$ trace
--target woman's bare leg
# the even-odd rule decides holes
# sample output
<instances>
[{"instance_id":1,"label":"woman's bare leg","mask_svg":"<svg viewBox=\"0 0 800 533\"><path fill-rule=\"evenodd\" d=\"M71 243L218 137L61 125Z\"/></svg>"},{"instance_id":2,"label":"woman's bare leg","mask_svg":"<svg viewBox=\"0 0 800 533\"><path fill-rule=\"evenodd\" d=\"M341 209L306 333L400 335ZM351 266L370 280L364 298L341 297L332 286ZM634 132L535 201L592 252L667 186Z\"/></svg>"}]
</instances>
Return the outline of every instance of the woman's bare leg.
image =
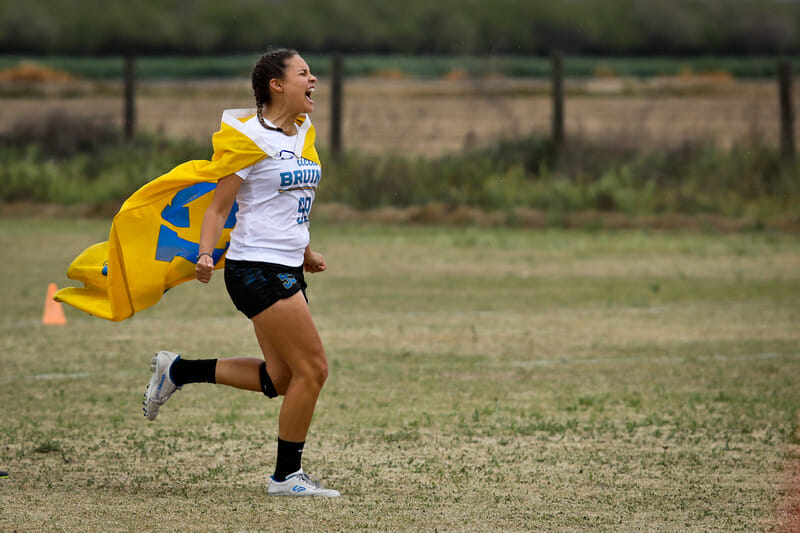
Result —
<instances>
[{"instance_id":1,"label":"woman's bare leg","mask_svg":"<svg viewBox=\"0 0 800 533\"><path fill-rule=\"evenodd\" d=\"M285 395L291 376L289 368L279 357L275 349L269 339L269 333L261 329L254 322L254 330L266 364L266 369L269 376L278 395Z\"/></svg>"},{"instance_id":2,"label":"woman's bare leg","mask_svg":"<svg viewBox=\"0 0 800 533\"><path fill-rule=\"evenodd\" d=\"M275 377L282 387L286 379L279 375L281 368L288 369L288 382L285 386L285 395L279 415L279 438L286 441L299 442L305 441L321 389L328 376L328 366L321 340L302 292L299 292L289 298L281 300L260 313L252 319L259 341L265 340L267 346L277 359L272 365L278 373ZM269 368L273 354L270 352L267 363Z\"/></svg>"},{"instance_id":3,"label":"woman's bare leg","mask_svg":"<svg viewBox=\"0 0 800 533\"><path fill-rule=\"evenodd\" d=\"M226 385L241 389L252 391L261 391L260 376L260 367L263 363L262 359L250 357L237 357L233 358L218 359L215 371L215 380L216 384Z\"/></svg>"},{"instance_id":4,"label":"woman's bare leg","mask_svg":"<svg viewBox=\"0 0 800 533\"><path fill-rule=\"evenodd\" d=\"M265 333L255 328L256 333L264 358L242 357L222 358L217 360L215 371L215 383L245 390L258 392L262 391L260 375L260 368L265 360L267 365L267 372L278 394L284 395L289 382L290 374L289 368L275 355L275 351Z\"/></svg>"}]
</instances>

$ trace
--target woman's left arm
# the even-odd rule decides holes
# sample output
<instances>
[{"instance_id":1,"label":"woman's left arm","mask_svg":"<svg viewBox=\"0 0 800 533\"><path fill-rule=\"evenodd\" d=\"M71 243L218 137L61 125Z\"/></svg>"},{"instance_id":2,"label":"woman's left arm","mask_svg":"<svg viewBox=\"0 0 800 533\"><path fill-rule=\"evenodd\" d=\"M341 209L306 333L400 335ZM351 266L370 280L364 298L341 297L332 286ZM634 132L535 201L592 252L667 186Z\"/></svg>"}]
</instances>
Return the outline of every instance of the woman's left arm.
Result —
<instances>
[{"instance_id":1,"label":"woman's left arm","mask_svg":"<svg viewBox=\"0 0 800 533\"><path fill-rule=\"evenodd\" d=\"M327 269L327 265L322 254L313 251L309 244L304 251L304 269L306 272L313 273L325 271Z\"/></svg>"}]
</instances>

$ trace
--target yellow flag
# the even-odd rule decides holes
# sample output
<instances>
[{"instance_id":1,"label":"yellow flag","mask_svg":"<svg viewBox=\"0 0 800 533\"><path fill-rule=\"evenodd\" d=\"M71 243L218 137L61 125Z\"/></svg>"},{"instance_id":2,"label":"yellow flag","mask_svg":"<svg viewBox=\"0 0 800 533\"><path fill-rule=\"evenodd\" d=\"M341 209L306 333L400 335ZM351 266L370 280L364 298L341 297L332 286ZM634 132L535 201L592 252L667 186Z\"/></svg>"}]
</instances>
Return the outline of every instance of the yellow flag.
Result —
<instances>
[{"instance_id":1,"label":"yellow flag","mask_svg":"<svg viewBox=\"0 0 800 533\"><path fill-rule=\"evenodd\" d=\"M108 241L92 245L79 255L68 268L67 277L83 283L84 287L67 287L56 292L55 299L93 315L109 320L120 321L158 302L165 291L193 278L203 215L211 201L218 180L269 156L275 156L275 152L246 121L255 114L255 110L228 110L223 113L220 130L212 137L214 152L211 161L190 161L147 183L127 199L113 220ZM298 135L302 135L303 157L319 164L319 158L314 146L315 134L311 121L302 116L298 121ZM223 233L213 252L215 268L224 266L223 256L228 247L230 231L234 228L238 206L234 205L225 225Z\"/></svg>"}]
</instances>

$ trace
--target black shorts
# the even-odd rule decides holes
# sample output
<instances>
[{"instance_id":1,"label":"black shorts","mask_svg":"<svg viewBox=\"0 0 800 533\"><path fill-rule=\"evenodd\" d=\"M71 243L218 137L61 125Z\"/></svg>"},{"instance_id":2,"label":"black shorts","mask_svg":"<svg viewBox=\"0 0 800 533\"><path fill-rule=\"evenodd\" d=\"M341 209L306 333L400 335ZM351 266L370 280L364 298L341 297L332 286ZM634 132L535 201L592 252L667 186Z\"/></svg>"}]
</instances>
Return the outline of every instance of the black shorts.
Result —
<instances>
[{"instance_id":1,"label":"black shorts","mask_svg":"<svg viewBox=\"0 0 800 533\"><path fill-rule=\"evenodd\" d=\"M255 316L282 299L289 298L301 290L306 297L305 290L307 286L304 278L303 267L291 267L270 263L234 260L226 259L225 263L224 276L226 288L236 308L250 318Z\"/></svg>"}]
</instances>

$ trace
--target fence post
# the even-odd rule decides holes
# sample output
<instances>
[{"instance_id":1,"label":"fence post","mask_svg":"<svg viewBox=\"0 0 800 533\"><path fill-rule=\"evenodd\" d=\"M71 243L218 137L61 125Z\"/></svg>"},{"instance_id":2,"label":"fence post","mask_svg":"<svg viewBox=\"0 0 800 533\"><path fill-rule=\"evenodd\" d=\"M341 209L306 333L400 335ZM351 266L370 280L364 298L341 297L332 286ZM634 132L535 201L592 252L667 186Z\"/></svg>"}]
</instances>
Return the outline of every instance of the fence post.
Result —
<instances>
[{"instance_id":1,"label":"fence post","mask_svg":"<svg viewBox=\"0 0 800 533\"><path fill-rule=\"evenodd\" d=\"M556 51L551 55L552 77L552 120L551 131L553 146L556 151L560 151L564 144L565 131L564 124L564 97L563 74L563 53L560 51Z\"/></svg>"},{"instance_id":2,"label":"fence post","mask_svg":"<svg viewBox=\"0 0 800 533\"><path fill-rule=\"evenodd\" d=\"M778 68L779 78L779 92L781 124L781 151L783 156L790 159L794 157L795 153L794 130L794 113L792 95L792 72L791 61L787 60L782 60L779 64Z\"/></svg>"},{"instance_id":3,"label":"fence post","mask_svg":"<svg viewBox=\"0 0 800 533\"><path fill-rule=\"evenodd\" d=\"M342 143L341 133L342 127L342 89L343 67L343 58L339 53L332 56L331 71L331 105L330 138L330 147L333 159L340 157Z\"/></svg>"},{"instance_id":4,"label":"fence post","mask_svg":"<svg viewBox=\"0 0 800 533\"><path fill-rule=\"evenodd\" d=\"M124 59L124 135L127 140L133 139L136 127L135 93L136 77L136 57L132 54L127 54Z\"/></svg>"}]
</instances>

